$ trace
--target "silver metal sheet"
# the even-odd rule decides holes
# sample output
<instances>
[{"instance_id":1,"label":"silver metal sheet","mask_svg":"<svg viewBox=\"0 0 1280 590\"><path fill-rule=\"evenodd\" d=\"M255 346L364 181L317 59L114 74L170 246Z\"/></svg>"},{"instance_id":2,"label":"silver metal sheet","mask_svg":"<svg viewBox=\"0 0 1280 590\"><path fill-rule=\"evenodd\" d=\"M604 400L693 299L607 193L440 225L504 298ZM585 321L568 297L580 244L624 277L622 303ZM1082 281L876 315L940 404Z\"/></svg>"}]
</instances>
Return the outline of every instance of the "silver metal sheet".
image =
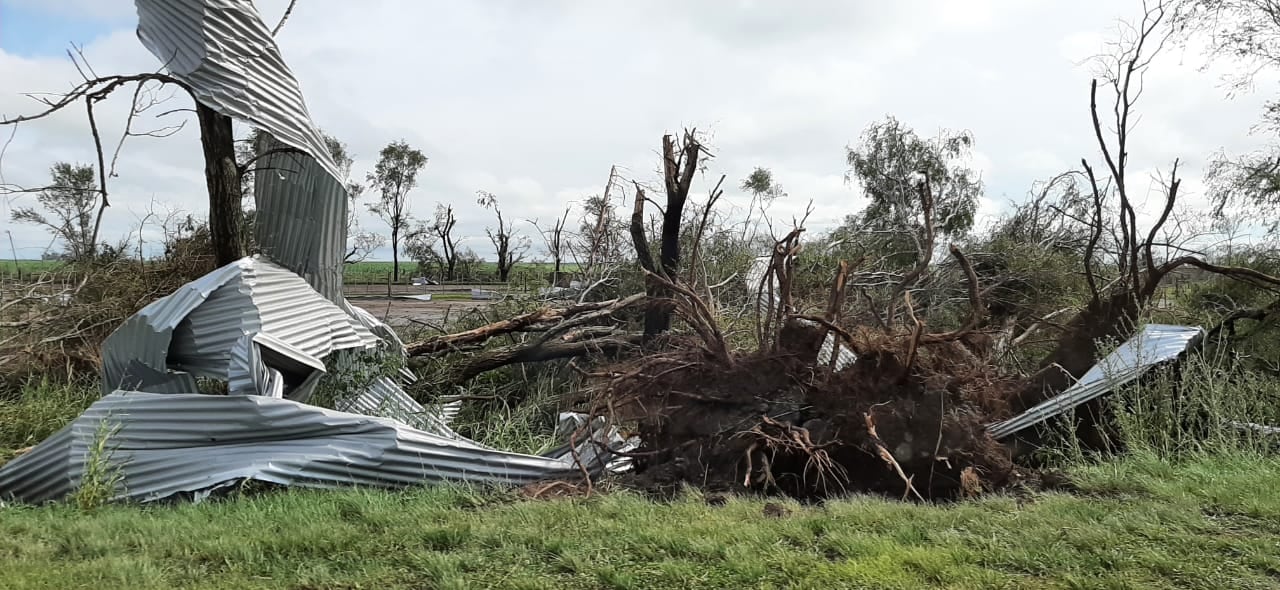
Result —
<instances>
[{"instance_id":1,"label":"silver metal sheet","mask_svg":"<svg viewBox=\"0 0 1280 590\"><path fill-rule=\"evenodd\" d=\"M354 351L379 348L404 355L404 344L389 327L341 297L347 195L321 135L309 117L298 86L255 8L248 0L137 0L140 39L172 75L185 81L201 103L231 117L249 121L267 132L265 142L278 141L303 153L276 153L258 161L266 170L255 175L259 238L265 258L246 258L216 270L142 309L103 343L103 397L68 426L0 470L0 496L36 503L68 496L84 476L87 460L105 426L109 431L107 465L125 478L116 498L148 501L189 493L195 498L245 479L317 488L350 485L397 487L435 481L522 483L603 471L618 447L635 446L602 423L582 427L593 431L576 450L565 446L541 457L505 452L461 437L447 426L457 404L429 411L414 401L392 377L377 377L337 404L347 412L303 404L326 371L326 360L340 368L355 360ZM230 396L195 394L195 376L226 380ZM414 374L403 369L398 376L411 383Z\"/></svg>"},{"instance_id":2,"label":"silver metal sheet","mask_svg":"<svg viewBox=\"0 0 1280 590\"><path fill-rule=\"evenodd\" d=\"M268 154L254 165L260 169L254 173L254 190L256 205L255 237L263 254L302 277L327 299L336 303L342 298L342 279L347 231L349 196L343 185L314 159L297 153L281 152L269 153L283 145L264 135L260 153Z\"/></svg>"},{"instance_id":3,"label":"silver metal sheet","mask_svg":"<svg viewBox=\"0 0 1280 590\"><path fill-rule=\"evenodd\" d=\"M988 431L995 439L1005 438L1022 430L1064 413L1069 410L1101 396L1137 379L1151 367L1157 364L1175 359L1204 333L1200 327L1148 324L1141 331L1111 353L1082 376L1079 381L1056 396L1033 407L1018 416L989 427Z\"/></svg>"},{"instance_id":4,"label":"silver metal sheet","mask_svg":"<svg viewBox=\"0 0 1280 590\"><path fill-rule=\"evenodd\" d=\"M284 60L268 28L250 0L134 0L139 19L137 35L144 46L158 59L169 74L188 83L199 101L223 114L247 121L270 132L279 141L310 154L336 179L339 175L322 137L309 115L299 84Z\"/></svg>"},{"instance_id":5,"label":"silver metal sheet","mask_svg":"<svg viewBox=\"0 0 1280 590\"><path fill-rule=\"evenodd\" d=\"M106 467L124 478L115 500L153 501L185 493L198 494L249 479L289 486L324 488L358 486L393 488L443 481L507 484L519 484L580 475L583 468L596 476L604 470L610 453L601 453L601 445L622 445L622 440L599 433L597 445L586 437L575 453L582 462L581 468L568 448L554 456L536 456L505 452L411 428L395 420L328 410L283 399L254 396L226 396L116 392L99 400L64 430L0 470L0 496L32 503L61 499L71 492L83 476L86 455L104 425L115 432L107 441Z\"/></svg>"},{"instance_id":6,"label":"silver metal sheet","mask_svg":"<svg viewBox=\"0 0 1280 590\"><path fill-rule=\"evenodd\" d=\"M380 339L363 323L323 297L294 273L269 261L247 257L215 271L146 306L111 335L103 344L103 388L112 390L121 388L174 393L174 386L189 385L190 381L161 380L155 376L175 372L230 381L232 391L247 392L250 384L263 382L249 356L256 355L242 339L249 337L255 347L266 341L277 354L294 357L297 362L312 365L335 350L373 347Z\"/></svg>"}]
</instances>

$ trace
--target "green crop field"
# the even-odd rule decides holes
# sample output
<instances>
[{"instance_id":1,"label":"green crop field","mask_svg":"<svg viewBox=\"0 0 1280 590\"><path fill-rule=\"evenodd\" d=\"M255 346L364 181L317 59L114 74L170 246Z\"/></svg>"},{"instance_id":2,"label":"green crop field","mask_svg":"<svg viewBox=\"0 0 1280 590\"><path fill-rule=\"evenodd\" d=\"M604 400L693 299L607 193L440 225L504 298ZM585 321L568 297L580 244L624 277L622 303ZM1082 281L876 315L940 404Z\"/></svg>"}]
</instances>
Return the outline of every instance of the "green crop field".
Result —
<instances>
[{"instance_id":1,"label":"green crop field","mask_svg":"<svg viewBox=\"0 0 1280 590\"><path fill-rule=\"evenodd\" d=\"M344 267L344 281L351 284L385 283L393 270L393 263L389 261L363 261L357 263L349 264ZM512 272L536 278L552 271L555 266L550 263L519 263ZM477 266L475 274L482 280L495 281L497 272L496 264L492 262L483 262ZM411 261L402 261L400 265L401 273L400 282L409 282L413 276L418 276L416 263ZM577 266L570 263L562 263L562 271L572 271Z\"/></svg>"},{"instance_id":2,"label":"green crop field","mask_svg":"<svg viewBox=\"0 0 1280 590\"><path fill-rule=\"evenodd\" d=\"M0 275L7 276L12 276L20 273L23 275L36 275L42 273L56 271L66 265L65 262L54 260L17 260L15 265L15 260L0 260Z\"/></svg>"}]
</instances>

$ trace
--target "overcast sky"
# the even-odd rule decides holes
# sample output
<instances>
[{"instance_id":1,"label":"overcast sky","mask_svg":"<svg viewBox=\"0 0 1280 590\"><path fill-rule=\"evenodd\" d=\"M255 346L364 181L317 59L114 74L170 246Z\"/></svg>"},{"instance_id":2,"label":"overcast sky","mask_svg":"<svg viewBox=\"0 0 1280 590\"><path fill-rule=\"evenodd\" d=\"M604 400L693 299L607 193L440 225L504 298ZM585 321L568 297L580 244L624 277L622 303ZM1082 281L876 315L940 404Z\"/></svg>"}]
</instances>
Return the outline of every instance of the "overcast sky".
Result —
<instances>
[{"instance_id":1,"label":"overcast sky","mask_svg":"<svg viewBox=\"0 0 1280 590\"><path fill-rule=\"evenodd\" d=\"M891 3L841 0L765 1L486 0L473 2L301 0L277 39L319 126L350 144L358 177L370 170L382 145L402 137L430 158L411 197L414 212L427 217L438 201L454 203L466 244L487 257L492 251L482 232L490 217L474 203L478 189L496 193L509 218L550 220L569 203L602 191L612 164L639 180L654 180L661 135L690 125L710 132L716 156L697 192L727 173L730 203L747 203L737 185L755 166L769 167L790 196L773 211L784 219L815 202L810 228L825 229L866 204L857 187L845 183L844 151L869 124L891 114L927 137L942 128L971 130L977 140L974 161L988 187L980 213L989 217L1025 195L1032 183L1074 166L1082 156L1097 158L1088 113L1089 58L1114 34L1117 20L1140 17L1139 0L908 0ZM150 72L160 65L137 41L135 8L129 0L0 0L0 114L8 116L39 110L22 92L64 90L80 78L65 55L70 43L80 45L97 74ZM1131 150L1134 187L1145 189L1150 175L1182 157L1187 203L1203 199L1201 163L1219 148L1242 153L1264 141L1249 134L1266 94L1227 98L1216 72L1199 72L1200 54L1170 47L1150 71ZM193 121L171 138L130 138L109 185L112 198L102 236L111 238L134 230L149 210L204 212L206 197L198 131ZM0 164L4 182L39 186L56 160L91 162L95 155L83 107L19 127ZM38 258L51 241L39 228L11 223L9 211L32 197L0 201L0 224L12 232L19 258ZM130 93L119 91L97 118L112 145L122 129ZM256 4L271 27L288 0L263 0ZM180 113L141 126L176 124L187 115ZM190 99L180 96L160 110L190 107ZM386 229L367 213L361 221L369 229Z\"/></svg>"}]
</instances>

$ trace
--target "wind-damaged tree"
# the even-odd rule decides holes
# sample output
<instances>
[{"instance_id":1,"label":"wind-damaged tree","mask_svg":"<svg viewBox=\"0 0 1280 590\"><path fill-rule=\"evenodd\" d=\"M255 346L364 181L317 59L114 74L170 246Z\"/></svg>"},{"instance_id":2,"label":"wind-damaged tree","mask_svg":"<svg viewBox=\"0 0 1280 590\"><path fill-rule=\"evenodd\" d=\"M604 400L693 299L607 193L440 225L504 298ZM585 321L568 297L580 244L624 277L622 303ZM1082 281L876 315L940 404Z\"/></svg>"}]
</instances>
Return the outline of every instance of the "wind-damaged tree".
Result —
<instances>
[{"instance_id":1,"label":"wind-damaged tree","mask_svg":"<svg viewBox=\"0 0 1280 590\"><path fill-rule=\"evenodd\" d=\"M12 220L17 223L28 223L42 226L57 239L62 240L67 257L74 262L83 262L95 251L94 214L97 208L98 195L95 171L92 165L75 164L60 162L51 167L51 185L40 192L36 198L44 211L39 211L31 207L16 208L12 212Z\"/></svg>"},{"instance_id":2,"label":"wind-damaged tree","mask_svg":"<svg viewBox=\"0 0 1280 590\"><path fill-rule=\"evenodd\" d=\"M596 274L600 265L618 262L621 257L622 240L619 220L611 197L613 189L618 180L616 166L610 168L609 179L602 195L592 195L584 199L579 229L573 247L581 264L579 270L585 275L590 276Z\"/></svg>"},{"instance_id":3,"label":"wind-damaged tree","mask_svg":"<svg viewBox=\"0 0 1280 590\"><path fill-rule=\"evenodd\" d=\"M638 261L649 277L646 283L646 292L651 301L645 315L644 338L649 341L670 328L673 306L655 303L659 300L673 297L672 285L679 275L681 258L680 231L684 208L687 201L693 178L699 167L699 157L707 153L697 137L696 130L686 130L678 144L671 134L662 136L663 172L666 201L662 219L659 262L655 264L644 228L644 215L645 191L635 183L635 197L630 230Z\"/></svg>"},{"instance_id":4,"label":"wind-damaged tree","mask_svg":"<svg viewBox=\"0 0 1280 590\"><path fill-rule=\"evenodd\" d=\"M430 224L420 222L409 236L407 249L421 269L434 266L442 279L451 281L456 279L459 257L458 244L460 240L453 234L457 221L451 205L438 204Z\"/></svg>"},{"instance_id":5,"label":"wind-damaged tree","mask_svg":"<svg viewBox=\"0 0 1280 590\"><path fill-rule=\"evenodd\" d=\"M919 281L927 279L938 238L961 237L972 227L978 198L984 187L968 161L974 138L966 132L940 131L936 138L925 140L891 116L869 126L864 132L859 146L846 148L846 182L856 181L870 202L862 212L848 216L832 234L834 251L842 258L862 261L849 284L850 290L866 302L864 310L877 325L895 321L902 309L900 298L905 290L916 288Z\"/></svg>"},{"instance_id":6,"label":"wind-damaged tree","mask_svg":"<svg viewBox=\"0 0 1280 590\"><path fill-rule=\"evenodd\" d=\"M740 189L752 195L743 225L742 239L746 240L749 235L754 235L758 233L759 225L765 216L769 206L776 200L787 196L781 185L775 179L771 169L761 167L757 167L740 183ZM753 219L753 215L758 208L760 217Z\"/></svg>"},{"instance_id":7,"label":"wind-damaged tree","mask_svg":"<svg viewBox=\"0 0 1280 590\"><path fill-rule=\"evenodd\" d=\"M1228 72L1225 79L1231 93L1252 91L1256 77L1263 72L1280 70L1280 0L1173 0L1170 5L1169 26L1176 38L1184 43L1201 40L1208 41L1207 56L1210 60L1227 59L1237 66ZM1222 152L1211 161L1206 174L1208 194L1219 216L1228 205L1242 205L1263 209L1272 214L1280 210L1280 145L1274 141L1280 133L1280 100L1272 99L1265 104L1261 122L1254 130L1271 136L1271 144L1255 152L1234 157ZM1280 228L1275 216L1270 214L1269 229L1274 232Z\"/></svg>"},{"instance_id":8,"label":"wind-damaged tree","mask_svg":"<svg viewBox=\"0 0 1280 590\"><path fill-rule=\"evenodd\" d=\"M565 227L571 208L566 208L563 216L557 218L551 228L543 230L534 219L528 222L537 229L544 242L544 252L552 258L553 270L551 281L552 286L556 286L561 282L562 274L562 267L569 245L566 240Z\"/></svg>"},{"instance_id":9,"label":"wind-damaged tree","mask_svg":"<svg viewBox=\"0 0 1280 590\"><path fill-rule=\"evenodd\" d=\"M1125 29L1130 33L1114 45L1115 53L1103 57L1105 69L1102 82L1113 96L1113 106L1103 111L1111 115L1104 125L1098 105L1099 80L1093 81L1089 92L1093 131L1105 165L1102 179L1086 158L1081 161L1089 185L1092 219L1084 220L1090 233L1083 252L1084 275L1090 293L1085 308L1065 325L1052 352L1041 362L1040 368L1018 398L1015 410L1021 410L1070 385L1097 361L1099 341L1125 340L1135 331L1141 313L1156 293L1163 279L1176 269L1189 266L1273 289L1280 285L1280 280L1248 268L1216 266L1171 244L1162 234L1177 202L1180 183L1176 159L1167 181L1163 183L1164 203L1157 219L1145 232L1138 225L1138 217L1128 180L1129 142L1134 120L1134 106L1141 92L1141 78L1169 37L1161 28L1168 13L1164 4L1147 9L1139 25ZM1094 407L1081 425L1082 436L1091 444L1103 444L1096 431L1100 407ZM1119 229L1109 222L1113 215L1118 219ZM1103 127L1112 127L1110 139ZM1166 255L1157 257L1156 250L1161 249Z\"/></svg>"},{"instance_id":10,"label":"wind-damaged tree","mask_svg":"<svg viewBox=\"0 0 1280 590\"><path fill-rule=\"evenodd\" d=\"M407 195L416 186L418 173L429 160L419 150L410 147L405 141L401 140L390 143L382 149L374 171L368 174L367 179L371 188L380 191L380 197L378 201L369 205L369 210L379 216L389 226L393 260L393 280L398 281L400 277L399 264L399 255L402 235L408 234L412 220Z\"/></svg>"},{"instance_id":11,"label":"wind-damaged tree","mask_svg":"<svg viewBox=\"0 0 1280 590\"><path fill-rule=\"evenodd\" d=\"M891 116L868 127L863 133L860 147L846 147L847 172L845 181L856 180L871 201L860 217L866 227L874 231L897 231L920 228L924 222L920 219L924 206L920 199L919 183L924 180L933 199L934 226L940 236L960 235L972 227L978 198L983 190L982 182L966 162L973 144L973 136L966 132L955 133L943 130L935 139L925 140Z\"/></svg>"},{"instance_id":12,"label":"wind-damaged tree","mask_svg":"<svg viewBox=\"0 0 1280 590\"><path fill-rule=\"evenodd\" d=\"M529 245L528 239L523 236L514 234L513 224L507 224L498 205L497 197L493 194L483 190L477 192L479 205L494 210L497 220L497 228L486 228L486 233L495 249L498 280L502 282L507 282L511 271L515 264L523 260Z\"/></svg>"}]
</instances>

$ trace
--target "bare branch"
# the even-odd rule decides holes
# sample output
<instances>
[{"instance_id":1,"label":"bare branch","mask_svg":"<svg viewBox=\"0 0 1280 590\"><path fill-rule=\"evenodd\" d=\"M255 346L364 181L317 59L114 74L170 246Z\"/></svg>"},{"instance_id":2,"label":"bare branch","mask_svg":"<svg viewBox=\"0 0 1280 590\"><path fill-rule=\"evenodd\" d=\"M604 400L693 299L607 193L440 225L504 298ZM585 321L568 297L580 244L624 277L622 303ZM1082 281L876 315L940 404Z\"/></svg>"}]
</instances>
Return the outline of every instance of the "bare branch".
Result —
<instances>
[{"instance_id":1,"label":"bare branch","mask_svg":"<svg viewBox=\"0 0 1280 590\"><path fill-rule=\"evenodd\" d=\"M271 32L272 37L276 37L290 16L296 4L297 0L291 0L287 7L280 20Z\"/></svg>"}]
</instances>

